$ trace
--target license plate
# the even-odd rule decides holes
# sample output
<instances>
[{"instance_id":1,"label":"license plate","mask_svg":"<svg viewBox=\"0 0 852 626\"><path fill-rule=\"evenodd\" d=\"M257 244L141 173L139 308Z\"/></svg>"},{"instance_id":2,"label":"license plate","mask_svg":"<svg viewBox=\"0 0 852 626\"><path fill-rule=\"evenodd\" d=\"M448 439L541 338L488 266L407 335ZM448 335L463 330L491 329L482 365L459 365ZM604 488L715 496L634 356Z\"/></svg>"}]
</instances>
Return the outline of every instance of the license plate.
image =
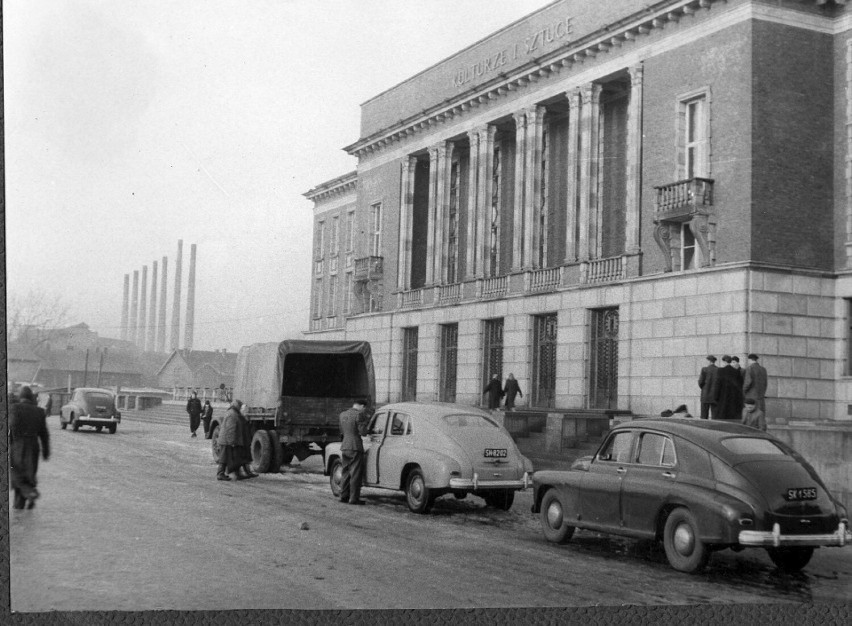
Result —
<instances>
[{"instance_id":1,"label":"license plate","mask_svg":"<svg viewBox=\"0 0 852 626\"><path fill-rule=\"evenodd\" d=\"M509 455L507 449L500 449L488 448L484 450L484 458L505 458Z\"/></svg>"},{"instance_id":2,"label":"license plate","mask_svg":"<svg viewBox=\"0 0 852 626\"><path fill-rule=\"evenodd\" d=\"M796 501L815 500L817 497L817 488L792 488L786 490L785 499L788 501Z\"/></svg>"}]
</instances>

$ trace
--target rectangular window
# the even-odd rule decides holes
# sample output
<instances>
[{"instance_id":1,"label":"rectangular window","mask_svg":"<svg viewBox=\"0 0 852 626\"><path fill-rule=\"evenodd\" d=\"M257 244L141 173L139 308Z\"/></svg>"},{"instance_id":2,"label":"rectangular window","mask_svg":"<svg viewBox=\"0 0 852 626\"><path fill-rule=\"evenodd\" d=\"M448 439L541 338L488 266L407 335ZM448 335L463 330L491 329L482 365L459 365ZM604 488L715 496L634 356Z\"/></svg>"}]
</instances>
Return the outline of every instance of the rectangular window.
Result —
<instances>
[{"instance_id":1,"label":"rectangular window","mask_svg":"<svg viewBox=\"0 0 852 626\"><path fill-rule=\"evenodd\" d=\"M335 257L339 252L339 217L333 217L331 222L330 245L330 254Z\"/></svg>"},{"instance_id":2,"label":"rectangular window","mask_svg":"<svg viewBox=\"0 0 852 626\"><path fill-rule=\"evenodd\" d=\"M441 332L440 372L439 376L440 384L438 396L440 401L449 402L455 402L456 398L457 370L458 332L458 324L444 324L440 326Z\"/></svg>"},{"instance_id":3,"label":"rectangular window","mask_svg":"<svg viewBox=\"0 0 852 626\"><path fill-rule=\"evenodd\" d=\"M316 319L320 318L322 314L322 299L323 283L322 279L316 279L314 286L314 290L313 297L314 295L313 309L313 318Z\"/></svg>"},{"instance_id":4,"label":"rectangular window","mask_svg":"<svg viewBox=\"0 0 852 626\"><path fill-rule=\"evenodd\" d=\"M330 317L334 317L337 313L336 300L337 283L338 279L337 275L330 275L328 282L328 311L327 315Z\"/></svg>"},{"instance_id":5,"label":"rectangular window","mask_svg":"<svg viewBox=\"0 0 852 626\"><path fill-rule=\"evenodd\" d=\"M502 379L503 353L503 337L504 321L502 317L497 319L485 320L483 331L483 377L481 383L483 389L487 384L495 373L501 381Z\"/></svg>"},{"instance_id":6,"label":"rectangular window","mask_svg":"<svg viewBox=\"0 0 852 626\"><path fill-rule=\"evenodd\" d=\"M347 212L346 222L345 245L347 252L352 252L354 248L354 237L355 215L354 211Z\"/></svg>"},{"instance_id":7,"label":"rectangular window","mask_svg":"<svg viewBox=\"0 0 852 626\"><path fill-rule=\"evenodd\" d=\"M694 269L700 266L700 249L696 244L694 235L688 223L683 223L681 226L681 270Z\"/></svg>"},{"instance_id":8,"label":"rectangular window","mask_svg":"<svg viewBox=\"0 0 852 626\"><path fill-rule=\"evenodd\" d=\"M317 222L315 246L315 259L320 260L324 258L325 250L325 221Z\"/></svg>"},{"instance_id":9,"label":"rectangular window","mask_svg":"<svg viewBox=\"0 0 852 626\"><path fill-rule=\"evenodd\" d=\"M348 315L352 314L353 284L353 273L347 271L345 281L344 308L344 314Z\"/></svg>"},{"instance_id":10,"label":"rectangular window","mask_svg":"<svg viewBox=\"0 0 852 626\"><path fill-rule=\"evenodd\" d=\"M412 401L416 400L417 390L417 368L418 346L418 327L412 327L410 328L403 328L403 351L402 380L401 401Z\"/></svg>"},{"instance_id":11,"label":"rectangular window","mask_svg":"<svg viewBox=\"0 0 852 626\"><path fill-rule=\"evenodd\" d=\"M376 203L371 206L371 248L370 252L371 256L382 256L381 251L382 212L382 207L381 203Z\"/></svg>"},{"instance_id":12,"label":"rectangular window","mask_svg":"<svg viewBox=\"0 0 852 626\"><path fill-rule=\"evenodd\" d=\"M555 405L556 359L558 318L556 314L534 316L532 387L531 402L533 406L553 408Z\"/></svg>"},{"instance_id":13,"label":"rectangular window","mask_svg":"<svg viewBox=\"0 0 852 626\"><path fill-rule=\"evenodd\" d=\"M690 94L681 98L679 102L678 121L678 179L689 179L709 176L709 99L706 90Z\"/></svg>"}]
</instances>

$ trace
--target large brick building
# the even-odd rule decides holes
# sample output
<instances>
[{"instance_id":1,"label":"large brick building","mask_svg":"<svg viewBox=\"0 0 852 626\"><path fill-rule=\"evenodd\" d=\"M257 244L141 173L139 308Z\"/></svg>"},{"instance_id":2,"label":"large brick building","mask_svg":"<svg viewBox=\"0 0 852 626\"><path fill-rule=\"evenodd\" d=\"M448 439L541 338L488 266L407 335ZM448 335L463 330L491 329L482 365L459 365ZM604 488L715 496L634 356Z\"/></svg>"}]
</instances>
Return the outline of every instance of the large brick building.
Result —
<instances>
[{"instance_id":1,"label":"large brick building","mask_svg":"<svg viewBox=\"0 0 852 626\"><path fill-rule=\"evenodd\" d=\"M635 415L652 415L683 402L698 411L697 377L706 355L758 353L770 376L766 411L773 431L821 457L820 467L834 485L852 484L852 471L842 458L852 431L852 322L852 10L835 0L560 0L510 25L362 104L360 138L345 149L357 159L357 169L304 194L314 202L315 236L310 330L319 338L361 338L373 343L379 402L410 398L478 403L489 375L514 373L531 407L629 410Z\"/></svg>"}]
</instances>

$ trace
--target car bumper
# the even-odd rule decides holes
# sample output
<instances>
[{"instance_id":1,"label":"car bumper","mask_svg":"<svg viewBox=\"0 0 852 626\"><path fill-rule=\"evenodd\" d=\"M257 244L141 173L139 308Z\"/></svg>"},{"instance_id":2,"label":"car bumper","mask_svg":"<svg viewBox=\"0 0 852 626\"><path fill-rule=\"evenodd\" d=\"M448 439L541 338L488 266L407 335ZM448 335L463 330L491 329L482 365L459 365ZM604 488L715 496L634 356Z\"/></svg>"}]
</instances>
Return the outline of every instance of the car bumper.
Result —
<instances>
[{"instance_id":1,"label":"car bumper","mask_svg":"<svg viewBox=\"0 0 852 626\"><path fill-rule=\"evenodd\" d=\"M738 541L742 546L782 547L789 546L843 546L852 542L852 533L846 527L845 523L840 523L837 530L832 533L800 535L791 534L787 535L781 534L779 524L775 523L772 531L741 531L738 536Z\"/></svg>"},{"instance_id":2,"label":"car bumper","mask_svg":"<svg viewBox=\"0 0 852 626\"><path fill-rule=\"evenodd\" d=\"M513 480L480 480L478 474L475 473L472 479L458 478L450 478L449 485L451 489L462 489L471 491L497 489L505 489L524 490L531 484L529 473L524 473L523 479Z\"/></svg>"},{"instance_id":3,"label":"car bumper","mask_svg":"<svg viewBox=\"0 0 852 626\"><path fill-rule=\"evenodd\" d=\"M76 419L80 424L87 425L103 425L116 424L120 423L120 418L108 417L103 418L95 416L82 416Z\"/></svg>"}]
</instances>

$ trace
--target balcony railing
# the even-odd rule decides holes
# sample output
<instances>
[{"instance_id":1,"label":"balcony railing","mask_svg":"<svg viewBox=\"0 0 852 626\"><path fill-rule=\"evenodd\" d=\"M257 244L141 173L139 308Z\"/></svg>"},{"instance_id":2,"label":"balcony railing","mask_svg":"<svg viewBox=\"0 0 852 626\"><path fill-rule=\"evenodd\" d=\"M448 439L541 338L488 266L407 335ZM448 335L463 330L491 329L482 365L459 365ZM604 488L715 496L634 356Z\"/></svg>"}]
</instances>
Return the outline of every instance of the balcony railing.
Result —
<instances>
[{"instance_id":1,"label":"balcony railing","mask_svg":"<svg viewBox=\"0 0 852 626\"><path fill-rule=\"evenodd\" d=\"M683 180L668 184L654 187L656 195L655 200L655 220L675 220L679 218L684 219L697 212L702 212L704 207L709 207L713 205L713 179L695 177L695 178Z\"/></svg>"},{"instance_id":2,"label":"balcony railing","mask_svg":"<svg viewBox=\"0 0 852 626\"><path fill-rule=\"evenodd\" d=\"M526 276L526 291L531 292L552 291L559 287L562 278L561 267L556 267L529 271Z\"/></svg>"},{"instance_id":3,"label":"balcony railing","mask_svg":"<svg viewBox=\"0 0 852 626\"><path fill-rule=\"evenodd\" d=\"M479 295L484 298L500 297L506 295L508 291L508 276L497 276L483 279L481 282L481 292Z\"/></svg>"},{"instance_id":4,"label":"balcony railing","mask_svg":"<svg viewBox=\"0 0 852 626\"><path fill-rule=\"evenodd\" d=\"M354 280L359 281L367 281L382 278L383 270L383 257L375 256L360 258L355 259Z\"/></svg>"},{"instance_id":5,"label":"balcony railing","mask_svg":"<svg viewBox=\"0 0 852 626\"><path fill-rule=\"evenodd\" d=\"M461 298L461 283L454 283L456 284L444 285L440 285L438 288L438 304L450 304L459 302Z\"/></svg>"},{"instance_id":6,"label":"balcony railing","mask_svg":"<svg viewBox=\"0 0 852 626\"><path fill-rule=\"evenodd\" d=\"M423 301L423 293L422 289L416 289L413 290L400 293L400 308L413 308L421 306Z\"/></svg>"},{"instance_id":7,"label":"balcony railing","mask_svg":"<svg viewBox=\"0 0 852 626\"><path fill-rule=\"evenodd\" d=\"M589 261L581 264L581 283L603 283L623 279L625 276L626 257L621 256Z\"/></svg>"}]
</instances>

